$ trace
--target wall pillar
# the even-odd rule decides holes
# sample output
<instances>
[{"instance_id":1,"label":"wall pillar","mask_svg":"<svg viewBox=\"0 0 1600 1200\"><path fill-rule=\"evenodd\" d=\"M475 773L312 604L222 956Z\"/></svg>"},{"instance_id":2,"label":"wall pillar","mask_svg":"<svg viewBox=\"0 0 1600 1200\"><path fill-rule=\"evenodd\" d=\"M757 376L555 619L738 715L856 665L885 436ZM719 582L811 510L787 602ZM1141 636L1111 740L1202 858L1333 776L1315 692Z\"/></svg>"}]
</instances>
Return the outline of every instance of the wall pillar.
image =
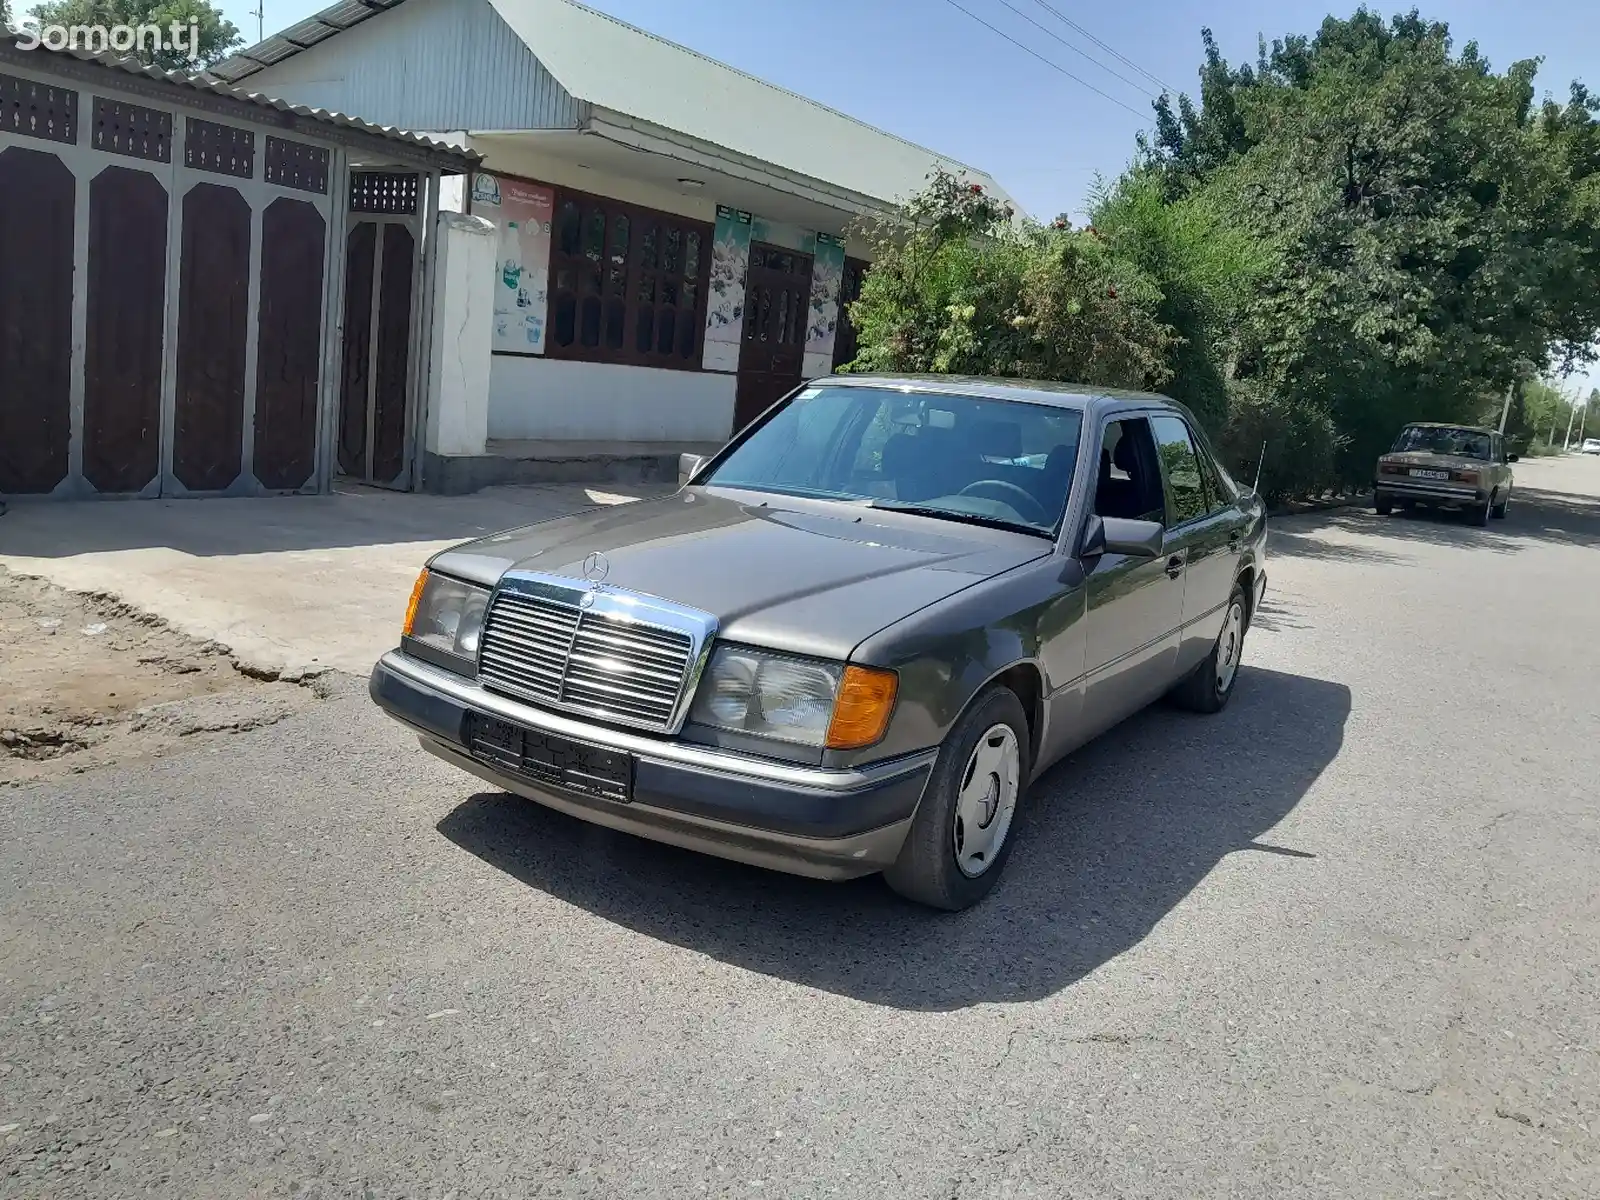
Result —
<instances>
[{"instance_id":1,"label":"wall pillar","mask_svg":"<svg viewBox=\"0 0 1600 1200\"><path fill-rule=\"evenodd\" d=\"M423 468L423 491L452 492L463 489L456 477L484 456L488 431L489 395L493 323L493 276L497 243L497 228L484 218L448 211L438 213L432 315L431 359L426 396Z\"/></svg>"}]
</instances>

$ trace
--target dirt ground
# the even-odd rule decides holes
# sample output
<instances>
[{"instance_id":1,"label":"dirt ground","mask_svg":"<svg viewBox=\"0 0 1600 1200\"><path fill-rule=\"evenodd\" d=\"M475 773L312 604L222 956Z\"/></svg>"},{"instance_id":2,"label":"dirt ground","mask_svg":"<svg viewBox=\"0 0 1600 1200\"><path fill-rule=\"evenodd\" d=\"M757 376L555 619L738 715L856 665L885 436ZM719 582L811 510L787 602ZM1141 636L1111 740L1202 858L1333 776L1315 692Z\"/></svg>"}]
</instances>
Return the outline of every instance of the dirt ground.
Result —
<instances>
[{"instance_id":1,"label":"dirt ground","mask_svg":"<svg viewBox=\"0 0 1600 1200\"><path fill-rule=\"evenodd\" d=\"M186 638L160 620L108 596L73 594L39 579L13 574L0 567L0 788L83 771L106 764L159 755L196 738L213 737L275 723L320 699L318 676L266 678L238 664L227 647Z\"/></svg>"}]
</instances>

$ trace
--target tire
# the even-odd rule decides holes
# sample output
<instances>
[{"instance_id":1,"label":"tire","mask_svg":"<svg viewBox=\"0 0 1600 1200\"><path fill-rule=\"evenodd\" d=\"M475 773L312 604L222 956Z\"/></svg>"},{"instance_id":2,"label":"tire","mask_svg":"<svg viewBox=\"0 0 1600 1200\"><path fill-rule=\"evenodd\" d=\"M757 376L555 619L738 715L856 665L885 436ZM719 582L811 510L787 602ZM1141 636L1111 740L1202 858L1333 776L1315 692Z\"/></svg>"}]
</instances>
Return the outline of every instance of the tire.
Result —
<instances>
[{"instance_id":1,"label":"tire","mask_svg":"<svg viewBox=\"0 0 1600 1200\"><path fill-rule=\"evenodd\" d=\"M1394 505L1393 499L1389 496L1382 493L1375 493L1375 508L1378 515L1388 515L1392 513Z\"/></svg>"},{"instance_id":2,"label":"tire","mask_svg":"<svg viewBox=\"0 0 1600 1200\"><path fill-rule=\"evenodd\" d=\"M1493 494L1483 502L1482 506L1468 511L1468 518L1475 527L1485 527L1489 524L1493 503Z\"/></svg>"},{"instance_id":3,"label":"tire","mask_svg":"<svg viewBox=\"0 0 1600 1200\"><path fill-rule=\"evenodd\" d=\"M1492 517L1496 519L1505 519L1508 514L1508 510L1511 499L1511 495L1508 491L1504 499L1492 506L1491 513Z\"/></svg>"},{"instance_id":4,"label":"tire","mask_svg":"<svg viewBox=\"0 0 1600 1200\"><path fill-rule=\"evenodd\" d=\"M890 888L905 898L940 910L959 911L978 903L995 885L1015 844L1018 821L1031 765L1029 728L1023 706L1013 691L997 685L974 702L947 735L897 861L884 874ZM984 838L998 835L998 845L989 847L980 864L973 861L978 840L964 836L958 841L958 826L965 835L963 811L970 816L975 802L983 803L978 768L1002 765L1015 772L1014 786L990 773L988 797L996 803L989 820L982 828ZM958 859L958 846L964 846L968 853L966 869Z\"/></svg>"},{"instance_id":5,"label":"tire","mask_svg":"<svg viewBox=\"0 0 1600 1200\"><path fill-rule=\"evenodd\" d=\"M1237 682L1243 639L1248 627L1246 619L1246 602L1243 588L1236 583L1228 601L1222 628L1209 654L1169 695L1179 707L1202 714L1215 714L1225 707Z\"/></svg>"}]
</instances>

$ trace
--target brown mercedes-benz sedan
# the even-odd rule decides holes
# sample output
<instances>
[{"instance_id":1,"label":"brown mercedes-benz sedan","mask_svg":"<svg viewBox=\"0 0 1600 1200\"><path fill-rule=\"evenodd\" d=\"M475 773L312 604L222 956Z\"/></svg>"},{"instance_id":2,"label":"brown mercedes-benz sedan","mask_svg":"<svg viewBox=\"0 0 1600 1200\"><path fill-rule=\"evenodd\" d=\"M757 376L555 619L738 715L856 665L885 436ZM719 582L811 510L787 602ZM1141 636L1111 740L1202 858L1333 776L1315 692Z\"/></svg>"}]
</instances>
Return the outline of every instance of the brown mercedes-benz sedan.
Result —
<instances>
[{"instance_id":1,"label":"brown mercedes-benz sedan","mask_svg":"<svg viewBox=\"0 0 1600 1200\"><path fill-rule=\"evenodd\" d=\"M778 402L708 461L695 463L678 493L486 537L434 555L415 587L399 646L373 668L371 696L438 756L495 785L592 822L732 859L829 879L882 872L902 895L957 910L980 900L1003 870L1029 782L1076 747L1164 694L1201 713L1222 710L1237 683L1243 639L1266 586L1264 505L1233 482L1184 408L1160 396L982 379L854 376L817 380Z\"/></svg>"}]
</instances>

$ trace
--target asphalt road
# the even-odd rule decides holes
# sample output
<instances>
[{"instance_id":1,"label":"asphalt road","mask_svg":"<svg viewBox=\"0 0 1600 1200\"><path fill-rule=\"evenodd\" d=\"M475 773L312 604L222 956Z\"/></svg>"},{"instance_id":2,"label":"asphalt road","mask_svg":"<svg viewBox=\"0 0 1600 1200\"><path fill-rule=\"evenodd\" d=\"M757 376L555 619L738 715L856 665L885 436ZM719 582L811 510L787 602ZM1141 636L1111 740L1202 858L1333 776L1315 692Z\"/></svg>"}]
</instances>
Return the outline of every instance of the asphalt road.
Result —
<instances>
[{"instance_id":1,"label":"asphalt road","mask_svg":"<svg viewBox=\"0 0 1600 1200\"><path fill-rule=\"evenodd\" d=\"M765 874L610 834L480 788L425 756L370 708L359 686L284 721L126 770L104 769L0 796L0 1195L242 1197L985 1197L1594 1197L1600 1194L1600 700L1600 459L1524 464L1511 519L1480 531L1451 519L1351 511L1279 521L1271 543L1271 600L1247 640L1247 666L1230 709L1213 719L1154 709L1109 734L1043 780L1004 883L982 908L951 918L907 907L875 880L834 887Z\"/></svg>"}]
</instances>

